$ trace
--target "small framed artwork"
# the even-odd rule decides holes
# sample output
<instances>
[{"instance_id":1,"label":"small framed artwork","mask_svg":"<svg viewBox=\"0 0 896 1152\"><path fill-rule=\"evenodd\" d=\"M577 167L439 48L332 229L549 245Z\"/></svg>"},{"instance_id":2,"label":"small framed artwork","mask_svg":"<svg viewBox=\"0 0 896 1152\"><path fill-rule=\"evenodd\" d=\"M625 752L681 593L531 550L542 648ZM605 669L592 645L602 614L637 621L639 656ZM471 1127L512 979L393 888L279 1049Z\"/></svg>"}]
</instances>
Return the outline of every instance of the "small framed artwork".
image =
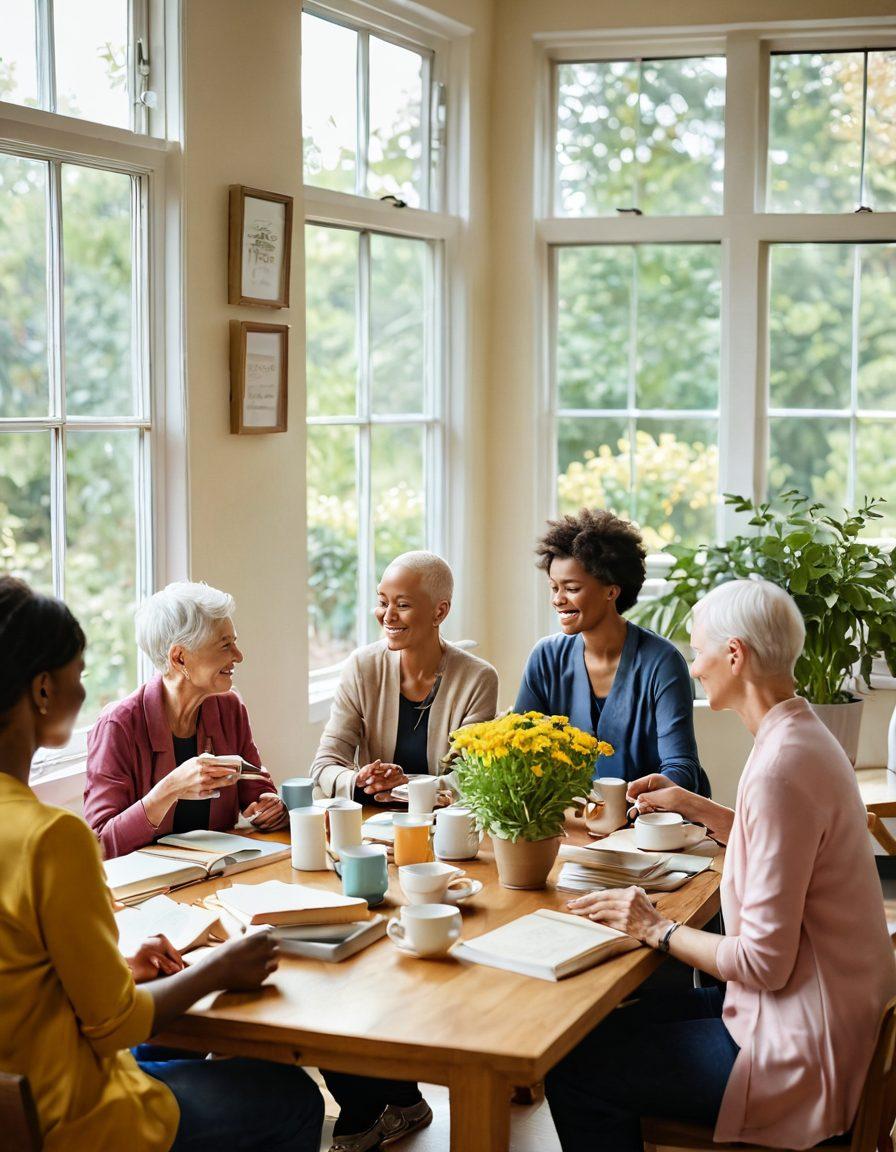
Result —
<instances>
[{"instance_id":1,"label":"small framed artwork","mask_svg":"<svg viewBox=\"0 0 896 1152\"><path fill-rule=\"evenodd\" d=\"M290 326L231 320L230 329L231 392L230 396L231 432L235 434L258 434L287 431L288 334Z\"/></svg>"},{"instance_id":2,"label":"small framed artwork","mask_svg":"<svg viewBox=\"0 0 896 1152\"><path fill-rule=\"evenodd\" d=\"M230 188L229 216L228 302L276 308L288 308L293 205L292 197L233 184Z\"/></svg>"}]
</instances>

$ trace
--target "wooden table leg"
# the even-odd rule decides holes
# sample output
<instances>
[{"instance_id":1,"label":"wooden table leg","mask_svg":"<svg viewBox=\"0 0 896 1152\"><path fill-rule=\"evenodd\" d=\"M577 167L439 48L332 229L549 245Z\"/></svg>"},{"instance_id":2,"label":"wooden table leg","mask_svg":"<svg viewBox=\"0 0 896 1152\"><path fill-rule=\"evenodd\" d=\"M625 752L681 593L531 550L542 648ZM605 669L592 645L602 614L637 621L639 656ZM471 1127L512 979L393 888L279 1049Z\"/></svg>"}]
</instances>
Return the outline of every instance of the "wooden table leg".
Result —
<instances>
[{"instance_id":1,"label":"wooden table leg","mask_svg":"<svg viewBox=\"0 0 896 1152\"><path fill-rule=\"evenodd\" d=\"M508 1152L509 1146L511 1086L505 1078L496 1075L484 1065L459 1068L451 1079L449 1087L450 1099L450 1152Z\"/></svg>"}]
</instances>

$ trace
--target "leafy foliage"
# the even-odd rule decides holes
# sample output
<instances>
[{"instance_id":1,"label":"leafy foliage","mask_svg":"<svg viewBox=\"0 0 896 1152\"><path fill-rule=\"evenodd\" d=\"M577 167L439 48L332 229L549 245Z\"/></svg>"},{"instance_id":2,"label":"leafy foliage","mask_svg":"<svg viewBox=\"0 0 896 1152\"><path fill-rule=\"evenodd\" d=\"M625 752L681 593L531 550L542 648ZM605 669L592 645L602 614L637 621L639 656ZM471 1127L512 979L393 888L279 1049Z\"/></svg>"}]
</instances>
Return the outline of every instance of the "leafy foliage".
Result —
<instances>
[{"instance_id":1,"label":"leafy foliage","mask_svg":"<svg viewBox=\"0 0 896 1152\"><path fill-rule=\"evenodd\" d=\"M522 714L510 713L491 721L470 725L452 733L452 753L457 756L454 766L463 801L472 810L481 829L507 840L537 841L562 833L566 810L575 798L588 794L594 774L595 758L613 754L613 747L572 726L566 716L547 716L533 711Z\"/></svg>"},{"instance_id":2,"label":"leafy foliage","mask_svg":"<svg viewBox=\"0 0 896 1152\"><path fill-rule=\"evenodd\" d=\"M869 681L873 657L882 653L892 673L896 674L896 559L893 552L859 540L871 521L879 519L880 499L866 497L858 510L837 519L822 505L792 489L778 497L779 512L771 503L756 504L742 496L726 494L724 502L750 517L748 524L756 533L739 535L722 545L672 545L666 550L675 560L668 578L673 588L655 600L641 602L632 615L673 639L687 640L686 622L695 603L711 589L730 580L759 577L777 584L793 596L806 624L806 644L794 670L798 692L815 704L837 703L850 699L843 686L856 665L866 685Z\"/></svg>"}]
</instances>

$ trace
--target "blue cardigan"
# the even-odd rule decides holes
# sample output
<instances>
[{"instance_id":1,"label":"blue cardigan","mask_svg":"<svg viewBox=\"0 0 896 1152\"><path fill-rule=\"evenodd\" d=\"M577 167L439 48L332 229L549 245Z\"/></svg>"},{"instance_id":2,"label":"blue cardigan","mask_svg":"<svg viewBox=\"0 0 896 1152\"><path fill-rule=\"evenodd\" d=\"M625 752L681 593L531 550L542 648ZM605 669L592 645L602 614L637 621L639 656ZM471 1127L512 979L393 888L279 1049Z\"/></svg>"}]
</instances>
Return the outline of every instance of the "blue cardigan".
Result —
<instances>
[{"instance_id":1,"label":"blue cardigan","mask_svg":"<svg viewBox=\"0 0 896 1152\"><path fill-rule=\"evenodd\" d=\"M598 761L596 774L632 780L659 771L676 784L705 796L711 795L709 781L699 762L693 723L693 701L687 663L671 642L628 621L626 637L613 685L602 710L596 735L613 745L616 754ZM554 634L538 642L528 659L514 710L567 715L576 727L593 733L591 705L592 692L584 657L583 635Z\"/></svg>"}]
</instances>

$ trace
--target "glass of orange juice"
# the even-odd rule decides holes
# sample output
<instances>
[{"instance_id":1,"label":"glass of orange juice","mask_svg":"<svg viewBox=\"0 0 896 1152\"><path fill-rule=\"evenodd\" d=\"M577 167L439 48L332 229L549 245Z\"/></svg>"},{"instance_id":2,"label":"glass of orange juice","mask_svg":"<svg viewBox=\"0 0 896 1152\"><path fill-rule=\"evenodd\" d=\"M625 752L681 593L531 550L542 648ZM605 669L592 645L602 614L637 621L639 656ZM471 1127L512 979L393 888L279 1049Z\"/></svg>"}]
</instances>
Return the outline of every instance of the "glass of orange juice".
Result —
<instances>
[{"instance_id":1,"label":"glass of orange juice","mask_svg":"<svg viewBox=\"0 0 896 1152\"><path fill-rule=\"evenodd\" d=\"M429 862L434 859L431 841L432 827L431 820L424 816L400 813L393 816L394 838L394 857L396 866Z\"/></svg>"}]
</instances>

